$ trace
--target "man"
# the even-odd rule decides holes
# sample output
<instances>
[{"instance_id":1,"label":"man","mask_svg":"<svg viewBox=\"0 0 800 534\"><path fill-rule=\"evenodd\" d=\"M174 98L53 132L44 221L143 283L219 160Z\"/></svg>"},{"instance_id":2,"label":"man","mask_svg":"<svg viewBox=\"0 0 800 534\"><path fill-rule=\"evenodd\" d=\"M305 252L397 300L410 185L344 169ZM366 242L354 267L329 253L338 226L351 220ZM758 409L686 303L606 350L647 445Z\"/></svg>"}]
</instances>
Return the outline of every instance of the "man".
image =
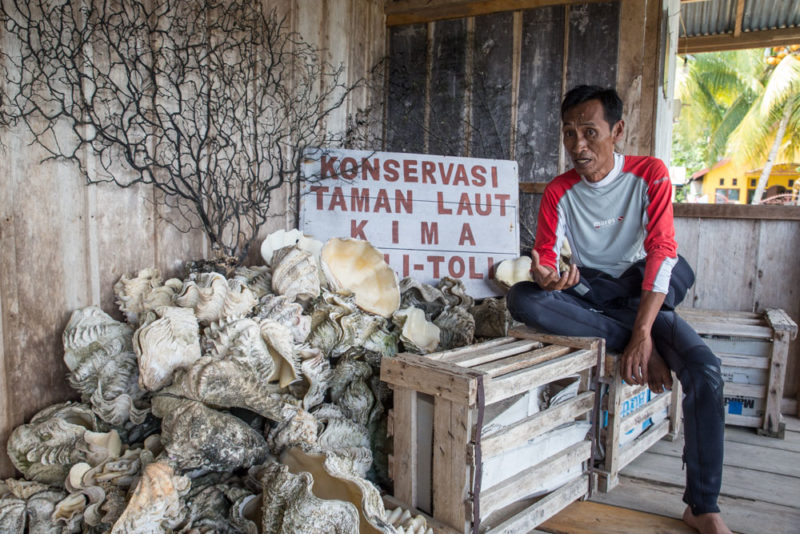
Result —
<instances>
[{"instance_id":1,"label":"man","mask_svg":"<svg viewBox=\"0 0 800 534\"><path fill-rule=\"evenodd\" d=\"M609 350L622 353L620 363L623 380L633 384L648 384L655 393L671 387L670 369L675 372L684 388L683 405L687 482L683 500L688 504L682 520L704 534L731 534L720 516L717 500L721 484L724 422L723 387L719 361L692 328L673 311L694 281L694 273L682 257L678 256L674 233L670 182L665 165L658 158L617 155L613 145L623 136L622 103L616 91L595 86L578 86L567 93L561 106L563 144L575 168L553 179L545 189L540 210L531 270L534 281L515 284L507 295L508 308L515 319L554 334L604 337ZM572 249L572 264L566 272L558 273L558 254L565 238Z\"/></svg>"}]
</instances>

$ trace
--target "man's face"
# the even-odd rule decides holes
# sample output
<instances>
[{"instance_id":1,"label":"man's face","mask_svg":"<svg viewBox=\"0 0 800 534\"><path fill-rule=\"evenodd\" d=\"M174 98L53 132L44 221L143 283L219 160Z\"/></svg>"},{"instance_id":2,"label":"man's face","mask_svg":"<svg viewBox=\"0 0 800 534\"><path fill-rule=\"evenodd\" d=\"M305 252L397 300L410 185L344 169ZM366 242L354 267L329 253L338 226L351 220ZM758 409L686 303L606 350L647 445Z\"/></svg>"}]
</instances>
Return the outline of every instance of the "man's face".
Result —
<instances>
[{"instance_id":1,"label":"man's face","mask_svg":"<svg viewBox=\"0 0 800 534\"><path fill-rule=\"evenodd\" d=\"M614 144L622 135L624 124L621 120L612 126L605 120L603 106L599 100L593 99L577 105L571 108L564 114L562 130L564 146L573 163L575 170L590 182L598 182L608 174L614 167Z\"/></svg>"}]
</instances>

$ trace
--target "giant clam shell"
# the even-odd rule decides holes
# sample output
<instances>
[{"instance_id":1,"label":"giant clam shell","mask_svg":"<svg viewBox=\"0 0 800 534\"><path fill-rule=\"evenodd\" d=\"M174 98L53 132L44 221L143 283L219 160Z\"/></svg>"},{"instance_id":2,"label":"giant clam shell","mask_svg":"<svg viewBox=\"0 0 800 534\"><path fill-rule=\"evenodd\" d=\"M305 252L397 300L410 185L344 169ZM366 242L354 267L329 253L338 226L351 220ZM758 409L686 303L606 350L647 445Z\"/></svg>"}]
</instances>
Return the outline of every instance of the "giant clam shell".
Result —
<instances>
[{"instance_id":1,"label":"giant clam shell","mask_svg":"<svg viewBox=\"0 0 800 534\"><path fill-rule=\"evenodd\" d=\"M262 504L262 528L264 532L279 534L293 534L302 532L336 534L351 534L355 532L367 532L359 529L359 513L353 504L339 500L323 500L313 493L312 488L315 483L310 473L292 474L287 466L273 462L266 465L258 474L263 487Z\"/></svg>"},{"instance_id":2,"label":"giant clam shell","mask_svg":"<svg viewBox=\"0 0 800 534\"><path fill-rule=\"evenodd\" d=\"M510 287L519 282L524 281L533 281L530 271L532 263L531 257L527 256L523 256L515 259L507 259L502 261L495 267L494 278L497 282L506 287Z\"/></svg>"},{"instance_id":3,"label":"giant clam shell","mask_svg":"<svg viewBox=\"0 0 800 534\"><path fill-rule=\"evenodd\" d=\"M51 520L52 515L57 502L64 498L65 493L35 482L8 479L0 482L0 532L28 532L38 534L62 534L62 527Z\"/></svg>"},{"instance_id":4,"label":"giant clam shell","mask_svg":"<svg viewBox=\"0 0 800 534\"><path fill-rule=\"evenodd\" d=\"M134 331L127 325L115 320L96 306L89 306L73 312L62 336L65 364L72 373L79 373L80 368L92 362L97 358L109 358L119 353L131 350L131 337ZM71 385L83 393L91 394L96 383L91 381L85 385L83 380L71 380Z\"/></svg>"},{"instance_id":5,"label":"giant clam shell","mask_svg":"<svg viewBox=\"0 0 800 534\"><path fill-rule=\"evenodd\" d=\"M141 478L135 489L127 506L121 516L114 525L111 532L120 534L164 532L176 527L182 523L186 515L186 509L182 497L189 491L190 481L187 477L174 474L173 469L167 463L159 461L148 464L145 468Z\"/></svg>"},{"instance_id":6,"label":"giant clam shell","mask_svg":"<svg viewBox=\"0 0 800 534\"><path fill-rule=\"evenodd\" d=\"M345 416L362 425L366 425L369 420L372 407L375 403L375 399L366 381L372 374L372 369L369 364L361 360L347 359L342 358L334 369L333 376L331 380L331 398L342 410Z\"/></svg>"},{"instance_id":7,"label":"giant clam shell","mask_svg":"<svg viewBox=\"0 0 800 534\"><path fill-rule=\"evenodd\" d=\"M301 447L306 450L313 448L316 444L317 440L317 429L318 421L314 416L304 410L299 410L293 417L273 427L269 432L267 439L268 444L272 453L277 456L288 447L297 446Z\"/></svg>"},{"instance_id":8,"label":"giant clam shell","mask_svg":"<svg viewBox=\"0 0 800 534\"><path fill-rule=\"evenodd\" d=\"M344 500L352 504L359 512L358 532L380 534L391 528L385 521L386 514L379 491L370 482L353 472L352 463L347 454L330 455L315 453L307 453L298 448L290 448L281 457L281 461L294 473L310 473L313 478L312 492L320 499L331 500Z\"/></svg>"},{"instance_id":9,"label":"giant clam shell","mask_svg":"<svg viewBox=\"0 0 800 534\"><path fill-rule=\"evenodd\" d=\"M319 349L309 348L301 348L298 353L301 360L300 368L303 381L301 384L294 384L290 386L290 390L294 396L303 400L303 409L308 410L323 402L326 392L329 388L332 372L329 361Z\"/></svg>"},{"instance_id":10,"label":"giant clam shell","mask_svg":"<svg viewBox=\"0 0 800 534\"><path fill-rule=\"evenodd\" d=\"M215 471L227 472L242 467L248 467L263 462L268 456L267 444L260 434L235 416L212 409L197 401L162 395L153 398L153 413L162 419L162 432L161 436L167 458L181 470L202 472Z\"/></svg>"},{"instance_id":11,"label":"giant clam shell","mask_svg":"<svg viewBox=\"0 0 800 534\"><path fill-rule=\"evenodd\" d=\"M412 516L409 510L399 507L392 510L387 510L387 517L386 521L390 524L397 530L398 534L433 534L433 529L427 526L427 521L424 516L420 515Z\"/></svg>"},{"instance_id":12,"label":"giant clam shell","mask_svg":"<svg viewBox=\"0 0 800 534\"><path fill-rule=\"evenodd\" d=\"M232 508L237 501L243 497L254 497L253 493L242 487L237 479L227 474L221 476L215 473L207 476L197 478L192 480L192 486L185 498L188 514L186 524L181 531L193 534L239 534L243 531L233 517Z\"/></svg>"},{"instance_id":13,"label":"giant clam shell","mask_svg":"<svg viewBox=\"0 0 800 534\"><path fill-rule=\"evenodd\" d=\"M467 309L474 305L474 299L466 292L466 288L461 280L456 279L449 277L445 277L440 279L436 286L441 292L448 306L459 306Z\"/></svg>"},{"instance_id":14,"label":"giant clam shell","mask_svg":"<svg viewBox=\"0 0 800 534\"><path fill-rule=\"evenodd\" d=\"M188 366L200 357L199 330L197 319L190 309L175 307L162 307L155 310L159 318L141 327L134 333L133 340L134 349L139 359L139 375L140 386L152 391L158 390L171 382L173 372L176 369Z\"/></svg>"},{"instance_id":15,"label":"giant clam shell","mask_svg":"<svg viewBox=\"0 0 800 534\"><path fill-rule=\"evenodd\" d=\"M397 310L400 304L400 294L397 276L384 260L383 254L368 242L354 239L344 239L332 238L324 246L321 253L321 265L329 284L337 291L345 290L355 294L355 303L363 310L388 318Z\"/></svg>"},{"instance_id":16,"label":"giant clam shell","mask_svg":"<svg viewBox=\"0 0 800 534\"><path fill-rule=\"evenodd\" d=\"M119 438L114 430L109 433L101 433L95 416L90 407L84 404L69 402L50 406L37 413L28 424L21 425L14 430L8 440L7 449L10 458L15 467L28 479L58 486L62 486L71 466L79 462L99 463L106 458L119 455Z\"/></svg>"},{"instance_id":17,"label":"giant clam shell","mask_svg":"<svg viewBox=\"0 0 800 534\"><path fill-rule=\"evenodd\" d=\"M272 281L272 270L267 266L248 267L240 266L234 272L234 278L243 281L245 286L251 290L256 298L259 299L271 293Z\"/></svg>"},{"instance_id":18,"label":"giant clam shell","mask_svg":"<svg viewBox=\"0 0 800 534\"><path fill-rule=\"evenodd\" d=\"M113 288L119 308L126 316L129 322L136 323L138 315L145 311L144 302L146 297L151 290L162 285L160 273L158 269L152 268L146 268L139 271L135 277L131 278L124 274L120 278Z\"/></svg>"},{"instance_id":19,"label":"giant clam shell","mask_svg":"<svg viewBox=\"0 0 800 534\"><path fill-rule=\"evenodd\" d=\"M313 298L317 297L320 291L320 279L318 273L317 263L312 254L295 246L281 248L275 252L272 261L273 265L272 286L273 291L280 295L284 295L291 300L306 302Z\"/></svg>"},{"instance_id":20,"label":"giant clam shell","mask_svg":"<svg viewBox=\"0 0 800 534\"><path fill-rule=\"evenodd\" d=\"M395 325L401 328L400 340L401 340L406 351L425 354L435 351L439 344L440 334L440 329L434 324L426 319L423 311L418 308L410 307L399 310L395 312L392 318Z\"/></svg>"},{"instance_id":21,"label":"giant clam shell","mask_svg":"<svg viewBox=\"0 0 800 534\"><path fill-rule=\"evenodd\" d=\"M440 350L445 350L468 345L472 343L474 338L475 320L468 310L459 306L445 308L433 322L440 330Z\"/></svg>"},{"instance_id":22,"label":"giant clam shell","mask_svg":"<svg viewBox=\"0 0 800 534\"><path fill-rule=\"evenodd\" d=\"M289 230L279 229L266 237L262 242L260 249L261 256L267 266L273 266L273 257L276 251L283 248L292 246L297 244L303 235L299 230L295 229Z\"/></svg>"},{"instance_id":23,"label":"giant clam shell","mask_svg":"<svg viewBox=\"0 0 800 534\"><path fill-rule=\"evenodd\" d=\"M399 286L401 293L401 308L414 307L421 309L425 312L426 317L430 320L438 316L441 311L447 306L447 302L441 290L431 285L423 283L412 277L406 277L401 280Z\"/></svg>"},{"instance_id":24,"label":"giant clam shell","mask_svg":"<svg viewBox=\"0 0 800 534\"><path fill-rule=\"evenodd\" d=\"M282 295L267 295L260 299L256 307L256 317L263 319L271 319L289 328L296 344L304 342L310 333L312 320L310 315L303 315L303 307L299 304L292 301L287 297Z\"/></svg>"},{"instance_id":25,"label":"giant clam shell","mask_svg":"<svg viewBox=\"0 0 800 534\"><path fill-rule=\"evenodd\" d=\"M469 311L475 319L475 330L474 335L477 337L488 337L493 338L506 336L512 320L510 314L507 309L505 298L485 298L483 302L470 308Z\"/></svg>"},{"instance_id":26,"label":"giant clam shell","mask_svg":"<svg viewBox=\"0 0 800 534\"><path fill-rule=\"evenodd\" d=\"M208 324L221 319L227 319L241 317L247 315L256 303L256 296L241 279L228 279L216 272L198 274L196 282L191 280L184 282L181 292L175 297L174 301L177 306L193 309L198 321L203 324Z\"/></svg>"}]
</instances>

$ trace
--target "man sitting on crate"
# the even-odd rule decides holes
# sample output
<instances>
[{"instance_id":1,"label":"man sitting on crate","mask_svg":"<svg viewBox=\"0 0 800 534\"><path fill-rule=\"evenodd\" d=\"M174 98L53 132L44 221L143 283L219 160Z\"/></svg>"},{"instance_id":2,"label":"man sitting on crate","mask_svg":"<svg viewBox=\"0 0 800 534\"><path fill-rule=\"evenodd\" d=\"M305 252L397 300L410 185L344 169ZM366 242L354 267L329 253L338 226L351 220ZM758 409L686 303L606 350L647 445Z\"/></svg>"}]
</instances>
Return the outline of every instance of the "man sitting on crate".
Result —
<instances>
[{"instance_id":1,"label":"man sitting on crate","mask_svg":"<svg viewBox=\"0 0 800 534\"><path fill-rule=\"evenodd\" d=\"M671 199L671 184L665 164L658 158L622 155L614 152L614 143L623 136L622 103L615 90L583 85L568 91L561 106L563 144L575 168L553 179L545 189L539 214L531 271L534 281L515 284L507 295L508 308L515 319L542 330L561 335L604 337L609 350L620 352L622 378L630 384L648 384L656 394L672 386L670 369L675 372L684 389L683 405L687 482L683 500L688 504L682 520L702 533L731 533L720 516L717 500L721 485L724 422L723 387L719 361L694 330L673 311L694 281L694 272L682 257L677 255ZM565 272L558 272L558 254L565 238L572 249L572 264Z\"/></svg>"}]
</instances>

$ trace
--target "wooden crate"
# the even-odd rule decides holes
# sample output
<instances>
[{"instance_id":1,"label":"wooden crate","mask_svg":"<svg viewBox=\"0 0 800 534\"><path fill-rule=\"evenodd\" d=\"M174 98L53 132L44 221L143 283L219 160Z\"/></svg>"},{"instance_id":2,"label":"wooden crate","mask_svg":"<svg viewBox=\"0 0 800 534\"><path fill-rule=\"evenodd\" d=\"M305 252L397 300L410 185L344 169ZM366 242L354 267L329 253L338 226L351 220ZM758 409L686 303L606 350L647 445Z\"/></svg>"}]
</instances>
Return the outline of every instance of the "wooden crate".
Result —
<instances>
[{"instance_id":1,"label":"wooden crate","mask_svg":"<svg viewBox=\"0 0 800 534\"><path fill-rule=\"evenodd\" d=\"M785 427L780 410L787 365L789 342L797 336L797 325L782 309L769 309L762 313L692 309L678 309L679 315L695 328L714 353L721 359L726 403L726 424L756 428L761 435L783 438Z\"/></svg>"},{"instance_id":2,"label":"wooden crate","mask_svg":"<svg viewBox=\"0 0 800 534\"><path fill-rule=\"evenodd\" d=\"M604 424L601 432L605 455L598 471L598 486L600 491L607 492L619 484L619 472L632 461L662 438L675 439L679 434L682 414L681 409L682 390L677 377L673 374L673 389L659 394L652 393L647 386L642 386L626 384L622 379L619 365L620 355L610 353L606 356L605 373L601 379L607 386L607 393L603 396L602 403ZM636 432L649 422L650 426L640 433L633 439L623 443L625 435ZM666 416L658 422L652 420L666 410Z\"/></svg>"},{"instance_id":3,"label":"wooden crate","mask_svg":"<svg viewBox=\"0 0 800 534\"><path fill-rule=\"evenodd\" d=\"M514 474L488 487L482 487L484 465L514 451L557 435L563 423L581 421L576 427L589 426L599 407L596 386L604 361L604 341L600 339L550 336L523 328L509 332L509 336L470 346L423 356L403 353L382 359L381 377L394 391L394 406L390 418L389 431L393 438L393 454L390 460L390 473L394 481L394 497L412 510L422 509L446 527L433 528L440 532L527 532L571 503L589 494L593 479L590 472L593 430L556 453L517 470ZM517 420L497 430L484 433L484 416L517 398L524 399L539 387L578 374L578 394L569 400ZM562 483L553 481L567 472L576 472L575 477ZM545 495L522 502L521 498L543 490L549 488Z\"/></svg>"}]
</instances>

